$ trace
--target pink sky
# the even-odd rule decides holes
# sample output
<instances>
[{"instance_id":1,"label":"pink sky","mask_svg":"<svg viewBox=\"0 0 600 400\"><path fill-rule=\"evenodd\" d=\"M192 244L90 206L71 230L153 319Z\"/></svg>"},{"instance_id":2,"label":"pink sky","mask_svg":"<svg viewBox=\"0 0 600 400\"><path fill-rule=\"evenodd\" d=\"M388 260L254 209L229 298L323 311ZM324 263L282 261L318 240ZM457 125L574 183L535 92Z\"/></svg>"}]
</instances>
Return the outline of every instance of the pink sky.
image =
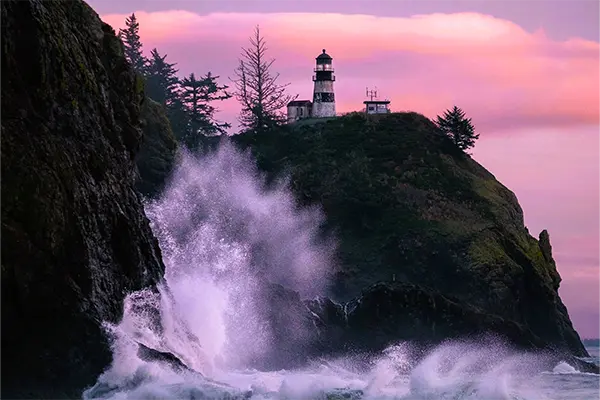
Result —
<instances>
[{"instance_id":1,"label":"pink sky","mask_svg":"<svg viewBox=\"0 0 600 400\"><path fill-rule=\"evenodd\" d=\"M281 83L290 82L290 92L311 100L314 59L324 47L333 58L337 79L335 85L338 112L361 109L365 87L377 87L381 97L390 98L393 111L413 110L431 117L456 104L471 116L481 136L474 150L474 157L517 194L525 213L526 224L536 237L542 229L548 229L563 282L560 291L578 330L583 337L599 337L599 211L600 45L565 15L564 25L572 26L573 35L562 25L541 21L526 30L520 18L508 19L467 9L411 15L377 15L304 12L222 12L202 13L188 9L149 11L143 6L112 14L104 4L102 18L116 29L123 26L126 15L135 12L141 26L140 33L146 54L155 47L172 62L177 62L181 74L213 72L225 83L233 73L241 47L246 45L254 25L259 24L275 63L273 69L281 74ZM219 119L234 123L239 108L233 99L222 104ZM574 2L571 7L590 7L588 2ZM585 23L599 29L597 19Z\"/></svg>"}]
</instances>

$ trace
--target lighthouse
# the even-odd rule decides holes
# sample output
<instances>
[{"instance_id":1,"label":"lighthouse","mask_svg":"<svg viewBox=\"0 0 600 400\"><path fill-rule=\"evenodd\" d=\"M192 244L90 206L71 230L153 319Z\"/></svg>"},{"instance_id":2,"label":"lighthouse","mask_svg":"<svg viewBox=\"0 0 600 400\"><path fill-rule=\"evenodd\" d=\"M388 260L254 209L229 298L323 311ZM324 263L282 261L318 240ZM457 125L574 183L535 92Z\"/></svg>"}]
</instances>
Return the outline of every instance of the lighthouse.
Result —
<instances>
[{"instance_id":1,"label":"lighthouse","mask_svg":"<svg viewBox=\"0 0 600 400\"><path fill-rule=\"evenodd\" d=\"M313 94L312 117L318 118L327 117L335 117L336 113L335 108L335 100L333 84L335 80L335 76L333 75L332 58L327 54L324 48L322 52L316 59L315 75L313 75L314 89Z\"/></svg>"}]
</instances>

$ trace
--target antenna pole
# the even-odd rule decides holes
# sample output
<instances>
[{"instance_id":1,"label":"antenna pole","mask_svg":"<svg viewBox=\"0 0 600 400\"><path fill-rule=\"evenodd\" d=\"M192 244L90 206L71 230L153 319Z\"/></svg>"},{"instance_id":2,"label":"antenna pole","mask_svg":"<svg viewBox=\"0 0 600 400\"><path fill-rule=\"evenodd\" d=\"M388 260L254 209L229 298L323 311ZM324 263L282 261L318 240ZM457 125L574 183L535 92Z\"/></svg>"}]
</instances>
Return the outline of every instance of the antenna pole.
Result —
<instances>
[{"instance_id":1,"label":"antenna pole","mask_svg":"<svg viewBox=\"0 0 600 400\"><path fill-rule=\"evenodd\" d=\"M366 94L368 98L369 96L371 101L375 98L377 98L377 90L371 90L369 91L367 86L367 90Z\"/></svg>"}]
</instances>

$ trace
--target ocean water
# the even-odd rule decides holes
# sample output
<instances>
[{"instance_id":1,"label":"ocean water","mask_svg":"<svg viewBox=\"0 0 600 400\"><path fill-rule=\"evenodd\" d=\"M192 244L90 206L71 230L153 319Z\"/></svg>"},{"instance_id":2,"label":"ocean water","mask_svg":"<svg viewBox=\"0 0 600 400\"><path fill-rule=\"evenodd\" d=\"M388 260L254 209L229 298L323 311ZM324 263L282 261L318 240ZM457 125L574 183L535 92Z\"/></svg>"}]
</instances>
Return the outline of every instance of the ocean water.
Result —
<instances>
[{"instance_id":1,"label":"ocean water","mask_svg":"<svg viewBox=\"0 0 600 400\"><path fill-rule=\"evenodd\" d=\"M166 364L148 363L139 365L135 372L123 380L124 376L120 376L116 379L100 379L96 386L85 393L83 398L122 399L288 399L402 399L408 400L459 399L506 400L510 399L531 400L539 399L586 400L596 399L600 396L598 375L578 372L566 363L559 363L552 371L531 373L527 369L536 363L535 357L516 354L504 357L496 358L486 349L474 347L467 351L461 346L454 347L450 344L438 348L422 361L414 366L405 364L402 349L390 348L379 357L372 360L368 369L357 368L349 359L322 361L304 369L291 371L262 371L250 370L228 371L214 371L209 379L194 372L174 372ZM458 352L465 352L462 356L449 360Z\"/></svg>"},{"instance_id":2,"label":"ocean water","mask_svg":"<svg viewBox=\"0 0 600 400\"><path fill-rule=\"evenodd\" d=\"M336 240L316 236L324 217L318 208L302 209L297 206L284 181L268 189L250 157L225 144L216 154L201 157L184 154L165 193L159 200L146 204L146 212L160 243L166 267L164 280L155 291L148 289L130 294L125 300L123 320L117 325L105 324L106 333L112 340L113 362L92 386L83 393L83 399L279 399L294 400L375 399L566 400L598 399L599 395L599 376L580 372L564 362L549 365L542 354L516 352L498 341L445 343L416 359L410 343L399 343L376 355L349 355L332 359L320 358L297 370L262 371L250 368L251 361L269 354L274 344L289 339L277 336L267 317L270 312L291 313L281 305L270 301L262 292L260 282L267 280L293 288L306 298L325 294L335 252ZM141 345L172 356L146 358L138 352ZM293 340L310 339L311 333L299 330ZM596 347L589 360L598 363L598 351Z\"/></svg>"},{"instance_id":3,"label":"ocean water","mask_svg":"<svg viewBox=\"0 0 600 400\"><path fill-rule=\"evenodd\" d=\"M599 363L600 355L600 347L598 346L586 346L586 348L590 356L591 357L586 358L587 361L593 362L597 364Z\"/></svg>"},{"instance_id":4,"label":"ocean water","mask_svg":"<svg viewBox=\"0 0 600 400\"><path fill-rule=\"evenodd\" d=\"M542 359L533 354L513 353L501 347L492 348L464 342L441 345L413 366L407 356L408 343L392 346L381 354L367 361L350 357L330 360L319 360L304 369L271 371L214 369L208 377L192 370L178 371L167 363L141 361L132 353L125 364L115 365L99 378L98 383L83 394L85 399L317 399L380 399L431 400L438 399L525 400L546 399L579 400L600 398L599 375L579 372L565 362L558 363L552 370L539 372L536 366ZM591 359L598 363L597 355Z\"/></svg>"}]
</instances>

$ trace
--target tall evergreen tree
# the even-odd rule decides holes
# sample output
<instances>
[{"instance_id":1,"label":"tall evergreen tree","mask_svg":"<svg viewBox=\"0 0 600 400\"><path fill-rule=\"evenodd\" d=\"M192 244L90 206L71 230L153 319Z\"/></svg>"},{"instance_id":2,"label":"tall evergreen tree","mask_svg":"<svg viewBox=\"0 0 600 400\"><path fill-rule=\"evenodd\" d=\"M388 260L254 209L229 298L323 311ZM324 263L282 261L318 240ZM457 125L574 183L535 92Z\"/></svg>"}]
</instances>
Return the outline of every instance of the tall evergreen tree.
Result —
<instances>
[{"instance_id":1,"label":"tall evergreen tree","mask_svg":"<svg viewBox=\"0 0 600 400\"><path fill-rule=\"evenodd\" d=\"M167 55L161 56L155 47L151 52L151 56L148 67L146 87L146 92L147 96L161 104L168 106L175 102L178 96L177 89L179 80L175 74L179 71L174 68L176 63L173 64L166 62Z\"/></svg>"},{"instance_id":2,"label":"tall evergreen tree","mask_svg":"<svg viewBox=\"0 0 600 400\"><path fill-rule=\"evenodd\" d=\"M188 122L181 96L180 80L176 75L178 71L175 67L176 63L170 63L166 61L167 55L161 55L155 47L151 52L151 57L148 64L145 90L148 97L165 106L167 114L173 133L178 141L181 142L186 134L188 126Z\"/></svg>"},{"instance_id":3,"label":"tall evergreen tree","mask_svg":"<svg viewBox=\"0 0 600 400\"><path fill-rule=\"evenodd\" d=\"M174 135L178 142L185 145L185 140L188 135L189 129L189 119L186 112L183 102L181 94L179 93L178 97L174 98L167 108L167 115Z\"/></svg>"},{"instance_id":4,"label":"tall evergreen tree","mask_svg":"<svg viewBox=\"0 0 600 400\"><path fill-rule=\"evenodd\" d=\"M443 116L437 116L437 125L443 133L450 137L455 144L462 150L465 150L474 146L476 141L479 137L479 134L475 133L475 130L470 118L466 118L465 113L461 109L455 106L453 108L445 111Z\"/></svg>"},{"instance_id":5,"label":"tall evergreen tree","mask_svg":"<svg viewBox=\"0 0 600 400\"><path fill-rule=\"evenodd\" d=\"M271 68L275 60L267 58L267 48L265 39L261 35L258 25L249 39L251 45L247 48L243 48L239 64L235 71L236 78L234 80L236 86L235 95L242 108L239 120L242 127L255 132L263 131L285 122L285 116L282 111L288 102L298 97L285 94L287 84L280 85L277 81L280 73L272 73Z\"/></svg>"},{"instance_id":6,"label":"tall evergreen tree","mask_svg":"<svg viewBox=\"0 0 600 400\"><path fill-rule=\"evenodd\" d=\"M230 124L220 122L215 119L215 114L218 110L211 103L215 101L222 101L233 97L227 92L228 86L226 85L220 86L217 82L218 76L213 76L210 72L205 76L197 79L194 73L192 73L181 81L181 86L182 90L181 97L188 120L188 130L184 142L187 147L191 149L196 148L202 136L213 136L225 133L225 129L230 128Z\"/></svg>"},{"instance_id":7,"label":"tall evergreen tree","mask_svg":"<svg viewBox=\"0 0 600 400\"><path fill-rule=\"evenodd\" d=\"M144 76L146 72L147 60L142 53L142 45L139 34L139 23L138 23L134 13L126 19L126 29L120 29L119 34L124 46L124 53L126 58L131 64L135 70L135 71Z\"/></svg>"}]
</instances>

